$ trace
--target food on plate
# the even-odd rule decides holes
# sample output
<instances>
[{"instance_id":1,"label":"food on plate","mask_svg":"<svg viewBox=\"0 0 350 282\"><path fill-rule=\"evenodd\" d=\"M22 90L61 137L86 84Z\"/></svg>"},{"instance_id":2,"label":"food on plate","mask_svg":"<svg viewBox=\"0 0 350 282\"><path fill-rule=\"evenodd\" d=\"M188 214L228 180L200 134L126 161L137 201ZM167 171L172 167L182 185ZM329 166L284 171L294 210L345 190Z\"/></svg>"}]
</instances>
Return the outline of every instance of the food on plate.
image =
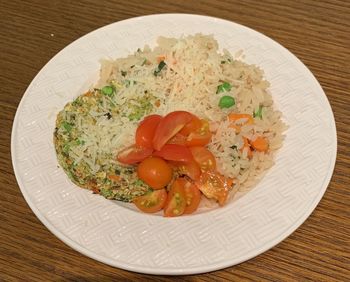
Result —
<instances>
[{"instance_id":1,"label":"food on plate","mask_svg":"<svg viewBox=\"0 0 350 282\"><path fill-rule=\"evenodd\" d=\"M102 61L99 80L94 87L68 104L58 113L54 135L54 143L59 163L71 180L80 187L86 188L109 199L134 203L138 209L147 213L163 212L166 217L190 214L201 208L202 199L222 206L235 196L236 192L251 189L267 169L272 166L275 152L282 146L283 132L286 128L281 119L281 113L275 109L269 90L269 83L259 67L247 64L224 49L219 51L217 41L211 36L198 34L176 39L159 37L155 48L145 47L124 58Z\"/></svg>"}]
</instances>

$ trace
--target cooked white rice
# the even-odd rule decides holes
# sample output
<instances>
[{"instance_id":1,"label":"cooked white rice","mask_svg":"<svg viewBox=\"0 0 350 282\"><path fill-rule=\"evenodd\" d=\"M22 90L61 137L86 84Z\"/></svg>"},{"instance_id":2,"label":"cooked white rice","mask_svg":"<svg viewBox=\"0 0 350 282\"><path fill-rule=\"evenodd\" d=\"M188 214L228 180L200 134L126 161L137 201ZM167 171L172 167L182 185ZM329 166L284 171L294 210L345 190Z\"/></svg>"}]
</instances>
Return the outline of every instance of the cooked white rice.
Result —
<instances>
[{"instance_id":1,"label":"cooked white rice","mask_svg":"<svg viewBox=\"0 0 350 282\"><path fill-rule=\"evenodd\" d=\"M217 42L213 37L199 34L178 39L161 37L157 40L158 45L153 49L147 46L126 58L122 58L115 60L102 60L100 79L96 87L102 87L113 82L119 90L113 101L122 107L138 100L148 92L161 102L159 107L154 107L151 112L163 115L176 110L185 110L210 121L211 127L216 131L208 148L216 157L219 172L225 176L236 179L236 187L244 190L253 186L265 170L271 167L274 163L273 158L277 149L281 147L283 138L282 132L287 128L281 120L281 113L274 108L273 101L268 89L270 83L265 80L263 70L256 66L247 64L235 58L226 50L219 52ZM118 138L114 138L114 143L99 150L106 150L111 149L116 152L134 142L134 135L139 121L130 121L125 117L114 121L114 128L118 128ZM262 106L262 118L254 118L254 125L243 125L238 135L230 126L227 117L230 112L251 114ZM243 136L253 140L259 135L265 137L269 143L269 149L268 153L254 151L253 156L250 160L245 150L239 150L243 145ZM228 109L221 109L218 105L220 98L224 95L229 95L235 98L237 105ZM232 84L232 89L228 92L216 94L217 87L224 81ZM166 66L156 77L153 73L159 62L159 58L164 59ZM129 88L119 85L120 81L125 81L126 77L130 82ZM128 109L124 107L126 117ZM237 150L231 147L236 146Z\"/></svg>"}]
</instances>

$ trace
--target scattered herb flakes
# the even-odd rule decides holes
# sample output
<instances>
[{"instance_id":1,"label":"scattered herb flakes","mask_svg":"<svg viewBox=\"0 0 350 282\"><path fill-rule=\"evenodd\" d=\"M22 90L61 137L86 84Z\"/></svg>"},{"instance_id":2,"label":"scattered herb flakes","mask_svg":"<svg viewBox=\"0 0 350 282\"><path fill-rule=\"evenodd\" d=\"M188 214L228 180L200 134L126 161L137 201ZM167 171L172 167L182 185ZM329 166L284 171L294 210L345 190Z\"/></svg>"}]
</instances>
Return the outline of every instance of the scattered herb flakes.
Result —
<instances>
[{"instance_id":1,"label":"scattered herb flakes","mask_svg":"<svg viewBox=\"0 0 350 282\"><path fill-rule=\"evenodd\" d=\"M73 125L65 121L62 123L62 125L67 132L70 133L72 129Z\"/></svg>"},{"instance_id":2,"label":"scattered herb flakes","mask_svg":"<svg viewBox=\"0 0 350 282\"><path fill-rule=\"evenodd\" d=\"M103 197L107 198L111 198L113 195L113 194L112 190L105 188L101 188L100 193Z\"/></svg>"},{"instance_id":3,"label":"scattered herb flakes","mask_svg":"<svg viewBox=\"0 0 350 282\"><path fill-rule=\"evenodd\" d=\"M103 115L106 116L108 120L112 118L112 117L111 113L107 112L107 113Z\"/></svg>"},{"instance_id":4,"label":"scattered herb flakes","mask_svg":"<svg viewBox=\"0 0 350 282\"><path fill-rule=\"evenodd\" d=\"M257 117L261 119L262 119L262 110L263 106L261 104L258 109L254 112L253 111L253 116L254 118Z\"/></svg>"},{"instance_id":5,"label":"scattered herb flakes","mask_svg":"<svg viewBox=\"0 0 350 282\"><path fill-rule=\"evenodd\" d=\"M147 63L147 59L144 59L142 63L141 62L141 66L143 66Z\"/></svg>"},{"instance_id":6,"label":"scattered herb flakes","mask_svg":"<svg viewBox=\"0 0 350 282\"><path fill-rule=\"evenodd\" d=\"M167 64L163 61L161 61L158 66L154 72L154 75L157 76L166 65Z\"/></svg>"}]
</instances>

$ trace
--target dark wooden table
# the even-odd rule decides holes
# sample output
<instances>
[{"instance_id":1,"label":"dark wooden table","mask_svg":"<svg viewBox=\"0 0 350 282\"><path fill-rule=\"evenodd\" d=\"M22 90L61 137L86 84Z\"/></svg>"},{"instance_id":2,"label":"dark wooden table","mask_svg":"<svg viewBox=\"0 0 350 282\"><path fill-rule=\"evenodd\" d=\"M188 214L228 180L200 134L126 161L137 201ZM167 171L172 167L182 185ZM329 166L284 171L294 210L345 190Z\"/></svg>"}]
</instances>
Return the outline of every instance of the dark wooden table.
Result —
<instances>
[{"instance_id":1,"label":"dark wooden table","mask_svg":"<svg viewBox=\"0 0 350 282\"><path fill-rule=\"evenodd\" d=\"M173 0L151 1L106 1L36 0L28 1L16 0L10 1L0 0L0 190L0 281L86 281L167 281L169 277L137 274L108 266L84 256L65 245L46 229L31 211L23 198L16 181L11 163L10 146L11 129L16 109L26 88L37 73L50 58L72 41L97 28L113 22L141 15L170 12L195 13L225 18L255 29L276 40L296 55L309 67L321 84L327 95L335 115L338 137L338 154L334 174L324 197L309 219L287 239L272 249L255 258L236 266L206 274L171 278L180 281L222 281L226 280L243 281L271 280L278 281L294 280L303 281L350 281L350 275L350 120L350 2L337 0L321 1L183 1Z\"/></svg>"}]
</instances>

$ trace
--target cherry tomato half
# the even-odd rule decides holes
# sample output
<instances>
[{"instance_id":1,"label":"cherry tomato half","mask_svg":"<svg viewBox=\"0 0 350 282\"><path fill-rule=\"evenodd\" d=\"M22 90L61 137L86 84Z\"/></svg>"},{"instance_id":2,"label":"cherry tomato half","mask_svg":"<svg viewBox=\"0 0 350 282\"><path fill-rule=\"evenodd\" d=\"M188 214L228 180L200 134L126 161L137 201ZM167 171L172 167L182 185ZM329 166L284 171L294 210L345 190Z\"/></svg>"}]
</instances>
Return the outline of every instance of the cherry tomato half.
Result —
<instances>
[{"instance_id":1,"label":"cherry tomato half","mask_svg":"<svg viewBox=\"0 0 350 282\"><path fill-rule=\"evenodd\" d=\"M201 170L198 164L193 160L194 161L184 162L171 162L171 166L172 164L176 170L181 174L187 175L189 177L193 180L198 180L201 174Z\"/></svg>"},{"instance_id":2,"label":"cherry tomato half","mask_svg":"<svg viewBox=\"0 0 350 282\"><path fill-rule=\"evenodd\" d=\"M196 146L198 147L190 147L190 150L192 154L194 159L199 165L202 171L215 170L216 168L216 161L214 156L209 150L204 147Z\"/></svg>"},{"instance_id":3,"label":"cherry tomato half","mask_svg":"<svg viewBox=\"0 0 350 282\"><path fill-rule=\"evenodd\" d=\"M173 217L182 215L184 213L186 206L186 196L184 188L186 181L184 178L177 178L173 183L168 194L167 202L166 203L164 209L164 216L167 217Z\"/></svg>"},{"instance_id":4,"label":"cherry tomato half","mask_svg":"<svg viewBox=\"0 0 350 282\"><path fill-rule=\"evenodd\" d=\"M166 115L160 122L157 127L153 140L153 145L154 149L159 151L167 142L170 139L183 128L186 124L192 120L192 114L188 112L184 111L175 111Z\"/></svg>"},{"instance_id":5,"label":"cherry tomato half","mask_svg":"<svg viewBox=\"0 0 350 282\"><path fill-rule=\"evenodd\" d=\"M212 135L209 128L209 123L205 120L201 120L201 126L195 131L191 132L188 136L186 140L186 145L189 146L204 146L208 144L210 142Z\"/></svg>"},{"instance_id":6,"label":"cherry tomato half","mask_svg":"<svg viewBox=\"0 0 350 282\"><path fill-rule=\"evenodd\" d=\"M185 136L187 136L192 133L195 132L201 128L202 124L201 120L197 117L193 115L191 121L186 124L180 131L179 133Z\"/></svg>"},{"instance_id":7,"label":"cherry tomato half","mask_svg":"<svg viewBox=\"0 0 350 282\"><path fill-rule=\"evenodd\" d=\"M136 145L132 145L132 146L126 148L119 152L117 156L117 160L122 163L125 164L135 164L142 161L151 155L154 149L142 147Z\"/></svg>"},{"instance_id":8,"label":"cherry tomato half","mask_svg":"<svg viewBox=\"0 0 350 282\"><path fill-rule=\"evenodd\" d=\"M178 133L170 139L168 140L166 144L169 144L184 145L185 147L186 143L186 139L188 138L180 133Z\"/></svg>"},{"instance_id":9,"label":"cherry tomato half","mask_svg":"<svg viewBox=\"0 0 350 282\"><path fill-rule=\"evenodd\" d=\"M162 190L155 190L146 194L142 196L136 197L133 201L137 208L144 212L149 213L154 213L160 211L165 205L167 198L167 193L165 189L160 189Z\"/></svg>"},{"instance_id":10,"label":"cherry tomato half","mask_svg":"<svg viewBox=\"0 0 350 282\"><path fill-rule=\"evenodd\" d=\"M163 158L167 160L183 162L188 162L193 160L192 154L189 148L185 146L174 144L165 144L161 149L160 151L155 151L152 155L157 156Z\"/></svg>"},{"instance_id":11,"label":"cherry tomato half","mask_svg":"<svg viewBox=\"0 0 350 282\"><path fill-rule=\"evenodd\" d=\"M197 210L198 207L201 199L201 193L197 186L194 184L188 181L187 182L184 187L186 198L186 207L184 213L185 214L190 214Z\"/></svg>"},{"instance_id":12,"label":"cherry tomato half","mask_svg":"<svg viewBox=\"0 0 350 282\"><path fill-rule=\"evenodd\" d=\"M226 179L220 174L214 171L209 171L207 172L203 172L201 175L200 180L196 183L200 191L208 198L212 198L218 201L219 205L224 205L227 199L229 191L231 187L232 183L232 179Z\"/></svg>"},{"instance_id":13,"label":"cherry tomato half","mask_svg":"<svg viewBox=\"0 0 350 282\"><path fill-rule=\"evenodd\" d=\"M163 159L156 157L149 157L141 162L138 166L137 171L138 177L151 187L154 189L160 189L164 188L168 184L169 184L172 178L173 172L170 166Z\"/></svg>"},{"instance_id":14,"label":"cherry tomato half","mask_svg":"<svg viewBox=\"0 0 350 282\"><path fill-rule=\"evenodd\" d=\"M137 145L144 147L151 148L153 148L153 140L156 129L158 125L162 118L160 115L150 115L145 118L139 125L136 131L135 140Z\"/></svg>"}]
</instances>

